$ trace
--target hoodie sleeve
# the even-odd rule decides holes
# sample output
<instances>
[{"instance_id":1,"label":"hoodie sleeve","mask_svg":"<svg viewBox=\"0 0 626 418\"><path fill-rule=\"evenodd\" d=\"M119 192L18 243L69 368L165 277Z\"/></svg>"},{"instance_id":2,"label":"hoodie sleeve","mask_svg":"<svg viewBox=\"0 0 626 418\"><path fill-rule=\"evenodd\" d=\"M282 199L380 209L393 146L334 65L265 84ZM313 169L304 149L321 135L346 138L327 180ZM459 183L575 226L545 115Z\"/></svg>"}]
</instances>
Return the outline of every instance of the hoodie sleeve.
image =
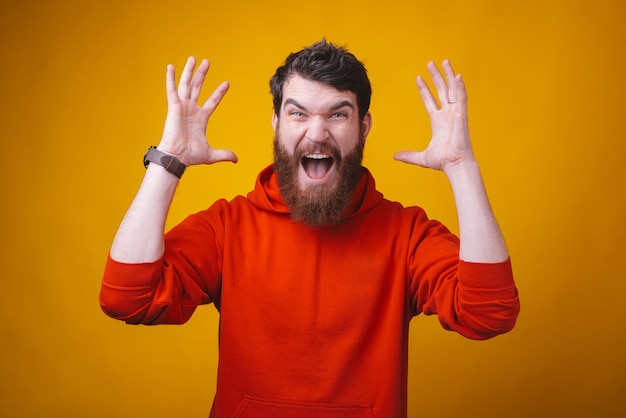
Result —
<instances>
[{"instance_id":1,"label":"hoodie sleeve","mask_svg":"<svg viewBox=\"0 0 626 418\"><path fill-rule=\"evenodd\" d=\"M165 235L165 252L161 259L150 263L131 264L121 263L113 259L109 255L105 269L100 294L100 306L107 315L131 324L181 324L188 320L199 305L213 302L219 307L221 280L223 231L221 201L208 210L190 216Z\"/></svg>"},{"instance_id":2,"label":"hoodie sleeve","mask_svg":"<svg viewBox=\"0 0 626 418\"><path fill-rule=\"evenodd\" d=\"M500 263L471 263L460 260L458 256L459 243L458 238L436 221L425 220L424 214L419 227L416 227L411 242L409 259L410 283L413 313L418 314L422 312L427 315L437 314L440 322L445 329L455 331L468 338L480 340L490 338L509 331L514 327L520 308L518 293L514 282L510 259Z\"/></svg>"}]
</instances>

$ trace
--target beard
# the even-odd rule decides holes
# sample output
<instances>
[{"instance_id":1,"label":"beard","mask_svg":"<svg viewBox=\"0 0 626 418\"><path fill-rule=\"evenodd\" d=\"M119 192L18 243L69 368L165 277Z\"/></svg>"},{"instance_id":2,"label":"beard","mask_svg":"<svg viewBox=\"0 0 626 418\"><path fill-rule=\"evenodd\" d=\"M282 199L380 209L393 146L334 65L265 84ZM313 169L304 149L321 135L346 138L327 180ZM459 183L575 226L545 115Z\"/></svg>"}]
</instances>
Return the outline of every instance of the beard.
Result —
<instances>
[{"instance_id":1,"label":"beard","mask_svg":"<svg viewBox=\"0 0 626 418\"><path fill-rule=\"evenodd\" d=\"M358 143L350 153L343 157L336 148L326 145L312 149L297 148L292 156L283 146L278 133L274 137L274 169L277 175L280 192L284 202L291 212L291 218L296 222L309 226L318 227L339 224L344 218L346 209L350 203L361 173L361 165L363 157L365 139L361 133ZM299 187L298 174L302 158L307 154L316 150L333 156L336 173L334 179L330 184L307 185L303 188Z\"/></svg>"}]
</instances>

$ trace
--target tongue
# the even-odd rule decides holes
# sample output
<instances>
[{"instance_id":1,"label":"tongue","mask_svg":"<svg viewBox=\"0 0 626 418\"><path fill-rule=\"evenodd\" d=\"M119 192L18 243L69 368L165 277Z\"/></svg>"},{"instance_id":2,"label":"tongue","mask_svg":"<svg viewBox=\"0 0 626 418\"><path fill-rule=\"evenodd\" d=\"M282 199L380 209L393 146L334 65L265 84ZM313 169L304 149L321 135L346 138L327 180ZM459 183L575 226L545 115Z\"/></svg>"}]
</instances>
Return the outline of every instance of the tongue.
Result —
<instances>
[{"instance_id":1,"label":"tongue","mask_svg":"<svg viewBox=\"0 0 626 418\"><path fill-rule=\"evenodd\" d=\"M324 176L329 170L332 164L332 159L328 158L318 159L304 158L302 163L305 171L308 176L313 179L319 179L324 177Z\"/></svg>"}]
</instances>

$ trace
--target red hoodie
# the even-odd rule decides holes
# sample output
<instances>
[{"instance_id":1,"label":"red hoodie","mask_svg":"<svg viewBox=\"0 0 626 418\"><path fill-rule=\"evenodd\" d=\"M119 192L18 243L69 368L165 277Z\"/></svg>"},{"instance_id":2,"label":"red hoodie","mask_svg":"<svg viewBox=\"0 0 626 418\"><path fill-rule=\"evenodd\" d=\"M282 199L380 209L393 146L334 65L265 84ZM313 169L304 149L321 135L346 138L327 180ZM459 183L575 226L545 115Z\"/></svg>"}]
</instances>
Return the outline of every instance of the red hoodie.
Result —
<instances>
[{"instance_id":1,"label":"red hoodie","mask_svg":"<svg viewBox=\"0 0 626 418\"><path fill-rule=\"evenodd\" d=\"M443 327L473 339L486 339L512 329L520 308L509 260L491 265L459 261L459 239L436 221L428 219L422 209L391 202L375 189L374 178L364 169L345 221L335 227L311 228L293 222L280 197L276 176L271 166L260 173L254 190L229 202L222 199L205 211L190 216L166 234L166 251L161 260L143 264L123 264L108 258L100 298L102 309L112 317L134 324L185 323L198 305L213 302L220 312L218 386L210 417L347 417L406 417L409 319L420 313L437 314Z\"/></svg>"}]
</instances>

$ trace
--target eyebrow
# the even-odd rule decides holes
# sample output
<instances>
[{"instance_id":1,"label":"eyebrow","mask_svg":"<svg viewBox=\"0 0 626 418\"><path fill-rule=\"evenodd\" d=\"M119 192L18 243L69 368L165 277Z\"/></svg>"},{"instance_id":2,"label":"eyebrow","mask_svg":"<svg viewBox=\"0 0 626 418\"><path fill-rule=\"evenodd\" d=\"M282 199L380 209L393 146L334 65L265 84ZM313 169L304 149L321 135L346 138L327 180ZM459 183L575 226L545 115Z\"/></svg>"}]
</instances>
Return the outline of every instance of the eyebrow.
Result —
<instances>
[{"instance_id":1,"label":"eyebrow","mask_svg":"<svg viewBox=\"0 0 626 418\"><path fill-rule=\"evenodd\" d=\"M354 105L351 101L347 100L343 100L335 104L329 108L330 111L334 111L344 107L350 107L353 111L355 107ZM292 105L296 106L297 107L302 110L307 110L305 106L300 103L296 100L292 98L286 98L283 106Z\"/></svg>"}]
</instances>

